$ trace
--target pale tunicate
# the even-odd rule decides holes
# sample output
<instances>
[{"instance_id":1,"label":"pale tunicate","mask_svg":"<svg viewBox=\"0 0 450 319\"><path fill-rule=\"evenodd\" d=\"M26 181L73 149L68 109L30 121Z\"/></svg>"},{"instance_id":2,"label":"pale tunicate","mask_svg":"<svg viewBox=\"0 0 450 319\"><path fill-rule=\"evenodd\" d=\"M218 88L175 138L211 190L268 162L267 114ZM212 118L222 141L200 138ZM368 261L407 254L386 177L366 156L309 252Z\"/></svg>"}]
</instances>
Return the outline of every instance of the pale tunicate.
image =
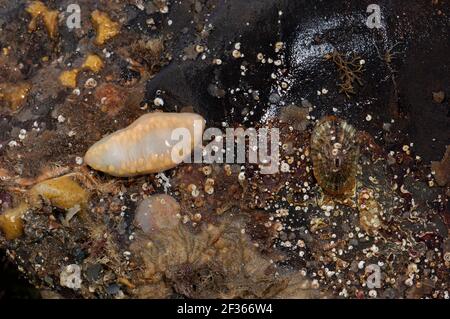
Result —
<instances>
[{"instance_id":1,"label":"pale tunicate","mask_svg":"<svg viewBox=\"0 0 450 319\"><path fill-rule=\"evenodd\" d=\"M132 176L144 174L161 172L174 167L190 155L193 149L201 145L205 121L202 116L192 113L170 113L156 112L143 115L127 127L105 137L89 148L85 155L84 160L90 167L114 176Z\"/></svg>"},{"instance_id":2,"label":"pale tunicate","mask_svg":"<svg viewBox=\"0 0 450 319\"><path fill-rule=\"evenodd\" d=\"M136 210L134 221L135 225L141 228L145 233L149 234L155 231L166 229L171 229L175 228L179 221L177 216L180 211L180 206L174 198L165 194L156 194L144 199L139 205Z\"/></svg>"}]
</instances>

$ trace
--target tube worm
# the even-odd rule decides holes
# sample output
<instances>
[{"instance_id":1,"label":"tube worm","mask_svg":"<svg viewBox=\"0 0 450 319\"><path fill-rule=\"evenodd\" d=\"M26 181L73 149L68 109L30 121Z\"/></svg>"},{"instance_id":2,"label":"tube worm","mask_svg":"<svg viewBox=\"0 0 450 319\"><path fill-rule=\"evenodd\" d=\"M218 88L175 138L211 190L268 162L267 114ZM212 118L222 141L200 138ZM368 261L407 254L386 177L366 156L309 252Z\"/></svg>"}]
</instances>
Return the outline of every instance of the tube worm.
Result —
<instances>
[{"instance_id":1,"label":"tube worm","mask_svg":"<svg viewBox=\"0 0 450 319\"><path fill-rule=\"evenodd\" d=\"M156 112L143 115L130 125L105 137L89 148L85 155L85 163L95 169L114 176L123 177L161 172L174 167L190 156L194 148L201 145L205 121L202 116L192 113L170 113Z\"/></svg>"}]
</instances>

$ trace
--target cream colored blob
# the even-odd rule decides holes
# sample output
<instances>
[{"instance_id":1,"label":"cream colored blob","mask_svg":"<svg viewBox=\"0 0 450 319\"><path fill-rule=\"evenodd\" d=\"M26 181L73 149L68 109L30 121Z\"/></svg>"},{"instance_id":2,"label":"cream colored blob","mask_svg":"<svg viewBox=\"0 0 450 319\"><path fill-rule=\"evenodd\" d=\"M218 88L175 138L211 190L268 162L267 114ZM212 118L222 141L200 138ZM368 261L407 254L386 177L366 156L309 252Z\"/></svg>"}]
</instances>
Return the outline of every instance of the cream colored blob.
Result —
<instances>
[{"instance_id":1,"label":"cream colored blob","mask_svg":"<svg viewBox=\"0 0 450 319\"><path fill-rule=\"evenodd\" d=\"M179 214L181 209L179 204L173 197L166 194L155 194L141 201L135 212L134 223L139 227L147 234L166 229L175 229L179 222L177 214Z\"/></svg>"},{"instance_id":2,"label":"cream colored blob","mask_svg":"<svg viewBox=\"0 0 450 319\"><path fill-rule=\"evenodd\" d=\"M189 156L194 148L201 145L205 122L202 116L192 113L170 113L156 112L143 115L130 125L105 137L89 148L85 155L84 161L94 169L107 173L114 176L122 177L161 172L174 167L178 164L176 159L172 155L172 148L182 145L186 151L183 155L183 159ZM189 139L179 138L172 139L172 135L176 136L182 131L190 133Z\"/></svg>"}]
</instances>

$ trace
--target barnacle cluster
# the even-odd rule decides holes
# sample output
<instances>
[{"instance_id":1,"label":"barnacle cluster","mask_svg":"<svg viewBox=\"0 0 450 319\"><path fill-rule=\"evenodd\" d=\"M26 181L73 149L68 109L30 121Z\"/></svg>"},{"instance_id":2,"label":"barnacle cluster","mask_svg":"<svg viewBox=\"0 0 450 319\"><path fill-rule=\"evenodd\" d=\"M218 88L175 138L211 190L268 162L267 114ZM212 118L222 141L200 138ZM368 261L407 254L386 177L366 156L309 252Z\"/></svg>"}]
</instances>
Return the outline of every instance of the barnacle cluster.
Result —
<instances>
[{"instance_id":1,"label":"barnacle cluster","mask_svg":"<svg viewBox=\"0 0 450 319\"><path fill-rule=\"evenodd\" d=\"M0 229L4 234L4 235L7 240L11 240L17 238L21 236L23 232L23 223L22 218L28 209L28 205L26 203L22 203L15 208L11 208L5 211L0 217Z\"/></svg>"},{"instance_id":2,"label":"barnacle cluster","mask_svg":"<svg viewBox=\"0 0 450 319\"><path fill-rule=\"evenodd\" d=\"M312 133L311 140L311 155L313 162L314 175L324 192L333 195L343 195L351 192L355 185L355 179L357 168L357 164L359 153L359 147L356 138L356 130L349 124L345 121L334 116L327 116L319 121Z\"/></svg>"},{"instance_id":3,"label":"barnacle cluster","mask_svg":"<svg viewBox=\"0 0 450 319\"><path fill-rule=\"evenodd\" d=\"M85 60L80 68L75 68L68 70L63 71L60 75L59 79L61 84L66 87L72 88L76 88L78 75L82 70L86 70L91 71L94 73L98 73L102 69L104 65L102 59L98 55L90 53L92 54L88 54Z\"/></svg>"}]
</instances>

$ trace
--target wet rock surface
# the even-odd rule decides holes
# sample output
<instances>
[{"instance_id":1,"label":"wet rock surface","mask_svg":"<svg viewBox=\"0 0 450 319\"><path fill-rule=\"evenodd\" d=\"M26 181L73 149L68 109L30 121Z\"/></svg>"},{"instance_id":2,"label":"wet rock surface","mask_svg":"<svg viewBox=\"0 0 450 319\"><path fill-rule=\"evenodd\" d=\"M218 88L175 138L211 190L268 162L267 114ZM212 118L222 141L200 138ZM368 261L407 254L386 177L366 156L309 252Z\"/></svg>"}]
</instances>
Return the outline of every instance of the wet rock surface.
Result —
<instances>
[{"instance_id":1,"label":"wet rock surface","mask_svg":"<svg viewBox=\"0 0 450 319\"><path fill-rule=\"evenodd\" d=\"M65 24L67 1L45 1L46 9L32 15L29 1L0 1L0 201L0 246L9 259L46 298L266 297L283 298L449 298L449 247L448 228L450 224L447 146L450 142L448 95L449 72L448 45L448 9L440 2L411 1L407 5L381 0L382 28L370 29L365 26L367 1L160 1L95 2L80 0L81 28L69 30ZM264 176L258 164L183 164L163 173L119 179L91 169L82 160L89 147L106 135L127 126L142 115L153 111L196 112L206 119L208 127L277 127L280 131L280 172ZM338 116L356 128L360 148L353 191L338 198L326 193L316 179L311 154L311 134L318 121L327 115ZM141 215L145 203L166 196L170 206L158 207L157 214ZM382 279L375 289L367 284L375 267ZM24 207L18 219L7 218L16 207ZM54 19L55 9L61 18Z\"/></svg>"}]
</instances>

